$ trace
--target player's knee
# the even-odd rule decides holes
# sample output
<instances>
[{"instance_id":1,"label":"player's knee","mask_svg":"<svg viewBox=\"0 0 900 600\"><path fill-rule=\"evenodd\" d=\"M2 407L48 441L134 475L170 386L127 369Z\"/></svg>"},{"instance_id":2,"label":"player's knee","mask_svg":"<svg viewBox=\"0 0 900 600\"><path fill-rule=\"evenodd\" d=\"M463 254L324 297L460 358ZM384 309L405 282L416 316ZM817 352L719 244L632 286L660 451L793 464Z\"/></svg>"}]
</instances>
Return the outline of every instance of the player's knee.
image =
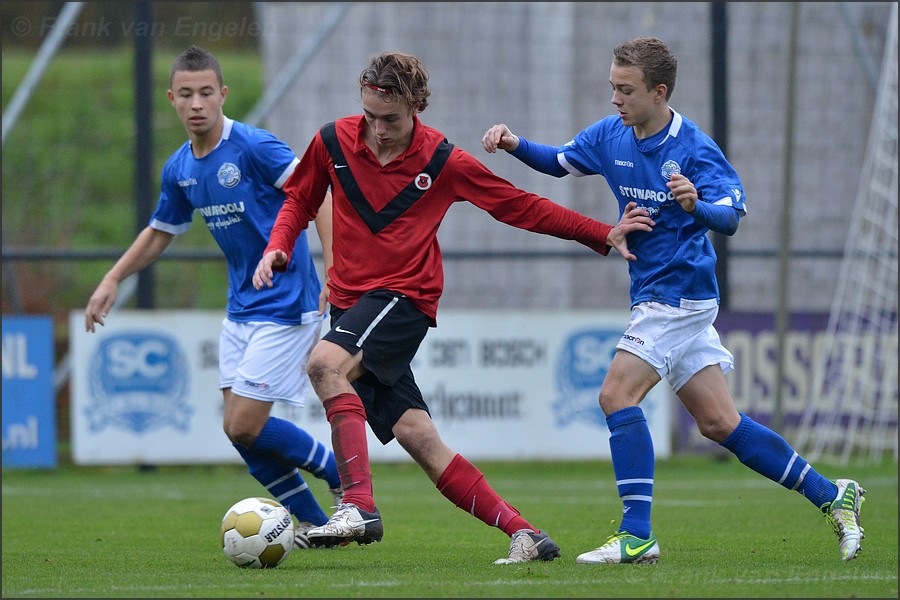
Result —
<instances>
[{"instance_id":1,"label":"player's knee","mask_svg":"<svg viewBox=\"0 0 900 600\"><path fill-rule=\"evenodd\" d=\"M401 446L409 452L417 447L420 443L422 436L417 432L415 427L411 427L405 424L397 423L392 430L397 441Z\"/></svg>"},{"instance_id":2,"label":"player's knee","mask_svg":"<svg viewBox=\"0 0 900 600\"><path fill-rule=\"evenodd\" d=\"M629 406L629 404L625 403L622 395L604 386L599 393L598 402L604 414L609 415L625 407Z\"/></svg>"},{"instance_id":3,"label":"player's knee","mask_svg":"<svg viewBox=\"0 0 900 600\"><path fill-rule=\"evenodd\" d=\"M734 429L734 425L730 423L727 419L721 418L714 418L710 419L697 420L698 429L703 436L715 442L720 443L726 439Z\"/></svg>"},{"instance_id":4,"label":"player's knee","mask_svg":"<svg viewBox=\"0 0 900 600\"><path fill-rule=\"evenodd\" d=\"M223 426L224 431L229 440L233 443L239 444L247 448L251 448L256 441L257 433L253 432L244 423L238 422L225 422Z\"/></svg>"},{"instance_id":5,"label":"player's knee","mask_svg":"<svg viewBox=\"0 0 900 600\"><path fill-rule=\"evenodd\" d=\"M335 371L324 357L318 356L314 353L310 358L307 364L307 373L315 390L318 391L327 379L329 373Z\"/></svg>"},{"instance_id":6,"label":"player's knee","mask_svg":"<svg viewBox=\"0 0 900 600\"><path fill-rule=\"evenodd\" d=\"M402 419L392 427L392 431L399 444L409 453L415 457L423 448L427 448L434 445L439 439L437 432L430 419L427 422L420 419Z\"/></svg>"}]
</instances>

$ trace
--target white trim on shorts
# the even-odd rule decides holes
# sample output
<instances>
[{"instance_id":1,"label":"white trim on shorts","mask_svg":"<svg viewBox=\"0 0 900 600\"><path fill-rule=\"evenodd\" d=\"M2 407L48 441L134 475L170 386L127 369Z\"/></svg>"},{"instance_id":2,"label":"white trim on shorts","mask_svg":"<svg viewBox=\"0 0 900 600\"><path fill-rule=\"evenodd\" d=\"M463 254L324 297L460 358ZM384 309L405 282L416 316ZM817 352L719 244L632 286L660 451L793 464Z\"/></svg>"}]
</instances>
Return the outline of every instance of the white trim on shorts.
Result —
<instances>
[{"instance_id":1,"label":"white trim on shorts","mask_svg":"<svg viewBox=\"0 0 900 600\"><path fill-rule=\"evenodd\" d=\"M719 364L725 374L734 369L734 357L721 343L719 336L713 325L718 313L718 305L699 309L672 306L656 302L642 302L633 307L626 329L616 347L636 355L652 366L662 379L667 379L676 393L700 370L710 365Z\"/></svg>"},{"instance_id":2,"label":"white trim on shorts","mask_svg":"<svg viewBox=\"0 0 900 600\"><path fill-rule=\"evenodd\" d=\"M308 393L311 393L306 367L312 349L321 337L322 321L318 320L311 323L298 325L285 325L269 322L234 322L225 317L219 345L220 389L231 388L233 393L244 397L267 402L280 402L303 407Z\"/></svg>"},{"instance_id":3,"label":"white trim on shorts","mask_svg":"<svg viewBox=\"0 0 900 600\"><path fill-rule=\"evenodd\" d=\"M356 344L357 347L362 348L364 342L372 331L385 317L390 311L399 301L400 297L394 297L382 310L370 324L359 338Z\"/></svg>"}]
</instances>

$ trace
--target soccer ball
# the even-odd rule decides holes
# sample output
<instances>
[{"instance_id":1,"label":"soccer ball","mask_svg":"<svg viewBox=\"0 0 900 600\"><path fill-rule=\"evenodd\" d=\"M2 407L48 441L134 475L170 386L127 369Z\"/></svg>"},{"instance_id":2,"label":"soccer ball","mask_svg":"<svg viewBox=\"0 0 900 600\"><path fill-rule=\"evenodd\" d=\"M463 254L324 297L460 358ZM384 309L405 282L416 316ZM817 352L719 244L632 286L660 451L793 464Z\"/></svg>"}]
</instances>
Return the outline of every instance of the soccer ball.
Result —
<instances>
[{"instance_id":1,"label":"soccer ball","mask_svg":"<svg viewBox=\"0 0 900 600\"><path fill-rule=\"evenodd\" d=\"M228 509L221 522L221 541L224 554L236 565L243 568L274 568L285 560L293 548L294 538L294 523L290 513L284 506L272 499L259 497L252 497L241 500Z\"/></svg>"}]
</instances>

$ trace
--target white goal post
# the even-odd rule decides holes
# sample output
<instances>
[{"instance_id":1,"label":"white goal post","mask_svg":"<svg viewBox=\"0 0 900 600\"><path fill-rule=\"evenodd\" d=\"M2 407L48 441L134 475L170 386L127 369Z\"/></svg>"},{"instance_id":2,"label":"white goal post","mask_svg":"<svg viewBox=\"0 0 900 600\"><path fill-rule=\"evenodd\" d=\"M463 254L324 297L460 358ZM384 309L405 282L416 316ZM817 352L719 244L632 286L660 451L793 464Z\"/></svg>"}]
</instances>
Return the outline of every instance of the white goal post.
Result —
<instances>
[{"instance_id":1,"label":"white goal post","mask_svg":"<svg viewBox=\"0 0 900 600\"><path fill-rule=\"evenodd\" d=\"M844 465L853 457L866 457L875 463L891 456L898 461L898 83L897 6L895 2L890 20L866 156L863 165L858 195L852 207L850 228L823 346L814 358L813 379L809 399L795 438L796 446L811 461L827 459Z\"/></svg>"}]
</instances>

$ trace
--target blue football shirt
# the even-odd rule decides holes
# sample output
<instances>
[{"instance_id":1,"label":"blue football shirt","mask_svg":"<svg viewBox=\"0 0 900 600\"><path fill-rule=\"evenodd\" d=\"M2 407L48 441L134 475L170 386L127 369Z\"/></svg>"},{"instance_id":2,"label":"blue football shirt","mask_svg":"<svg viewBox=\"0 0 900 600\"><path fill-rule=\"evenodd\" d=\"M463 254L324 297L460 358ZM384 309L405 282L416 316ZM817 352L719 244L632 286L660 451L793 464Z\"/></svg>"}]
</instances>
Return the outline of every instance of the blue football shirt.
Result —
<instances>
[{"instance_id":1,"label":"blue football shirt","mask_svg":"<svg viewBox=\"0 0 900 600\"><path fill-rule=\"evenodd\" d=\"M657 224L651 232L637 231L628 236L629 248L639 259L628 262L631 278L631 306L648 300L688 308L713 307L720 299L715 273L716 256L706 228L681 208L666 185L673 174L680 173L694 183L701 201L731 206L746 215L745 196L740 179L719 148L698 126L673 110L673 117L669 127L647 139L637 140L631 127L624 126L617 115L607 117L585 128L573 140L558 148L557 160L573 176L599 174L605 178L618 202L620 217L629 201L633 201L647 210Z\"/></svg>"},{"instance_id":2,"label":"blue football shirt","mask_svg":"<svg viewBox=\"0 0 900 600\"><path fill-rule=\"evenodd\" d=\"M239 322L264 321L293 325L321 320L317 313L321 284L309 251L306 230L298 237L292 258L286 270L274 280L274 287L257 290L252 285L252 277L267 245L270 232L286 195L281 189L299 162L294 152L283 142L267 131L226 118L221 143L208 155L200 159L194 158L189 140L169 158L162 171L161 194L150 223L151 227L176 235L189 230L195 211L202 216L207 227L226 257L229 283L227 301L227 318Z\"/></svg>"}]
</instances>

